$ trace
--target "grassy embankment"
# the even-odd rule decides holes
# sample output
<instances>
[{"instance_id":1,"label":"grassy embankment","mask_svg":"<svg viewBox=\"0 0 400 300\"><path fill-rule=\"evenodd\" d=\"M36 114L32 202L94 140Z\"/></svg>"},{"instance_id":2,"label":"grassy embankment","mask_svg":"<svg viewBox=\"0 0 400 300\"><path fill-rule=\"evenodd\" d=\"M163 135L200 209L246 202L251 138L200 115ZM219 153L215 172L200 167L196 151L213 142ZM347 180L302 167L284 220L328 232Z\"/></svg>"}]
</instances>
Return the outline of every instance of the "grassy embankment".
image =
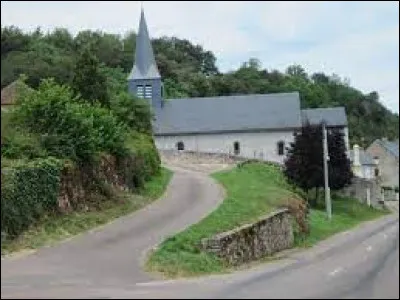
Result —
<instances>
[{"instance_id":1,"label":"grassy embankment","mask_svg":"<svg viewBox=\"0 0 400 300\"><path fill-rule=\"evenodd\" d=\"M207 238L219 233L256 220L280 206L288 199L293 197L293 190L287 183L281 171L274 166L262 164L248 164L243 167L217 173L212 176L223 185L227 192L227 196L223 203L213 212L201 221L175 236L164 241L150 256L147 262L147 267L149 271L160 273L166 277L175 278L173 277L192 276L226 272L233 269L214 256L199 250L198 245L202 238ZM307 247L338 232L346 230L364 221L373 219L382 216L385 212L378 211L361 204L354 199L344 198L334 198L333 203L333 219L328 223L323 208L311 210L309 223L311 228L310 234L305 238L296 237L296 247Z\"/></svg>"}]
</instances>

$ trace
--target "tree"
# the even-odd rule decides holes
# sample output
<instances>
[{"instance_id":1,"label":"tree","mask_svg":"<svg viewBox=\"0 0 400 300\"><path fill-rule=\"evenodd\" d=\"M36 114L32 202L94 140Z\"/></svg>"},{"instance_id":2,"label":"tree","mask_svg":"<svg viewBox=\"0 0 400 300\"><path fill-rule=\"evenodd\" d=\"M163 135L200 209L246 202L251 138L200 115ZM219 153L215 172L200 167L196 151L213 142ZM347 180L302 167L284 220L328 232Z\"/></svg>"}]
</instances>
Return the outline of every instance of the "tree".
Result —
<instances>
[{"instance_id":1,"label":"tree","mask_svg":"<svg viewBox=\"0 0 400 300\"><path fill-rule=\"evenodd\" d=\"M309 78L306 72L302 66L298 65L291 65L286 69L286 73L291 76L298 77L305 79Z\"/></svg>"},{"instance_id":2,"label":"tree","mask_svg":"<svg viewBox=\"0 0 400 300\"><path fill-rule=\"evenodd\" d=\"M126 91L122 91L117 95L112 98L111 105L111 109L114 115L118 118L120 122L127 124L130 128L137 132L148 134L151 134L152 128L151 123L152 115L149 104L146 100L140 99L130 94Z\"/></svg>"},{"instance_id":3,"label":"tree","mask_svg":"<svg viewBox=\"0 0 400 300\"><path fill-rule=\"evenodd\" d=\"M306 123L302 128L300 133L295 134L295 139L288 151L288 155L285 161L285 166L284 173L289 180L289 181L303 189L306 193L313 188L323 186L323 163L322 132L320 126L311 125L310 123ZM316 204L316 199L310 205L315 206Z\"/></svg>"},{"instance_id":4,"label":"tree","mask_svg":"<svg viewBox=\"0 0 400 300\"><path fill-rule=\"evenodd\" d=\"M353 175L351 168L351 164L346 154L346 148L344 138L344 134L338 129L332 129L328 134L328 139L329 159L329 185L331 190L339 190L351 183Z\"/></svg>"},{"instance_id":5,"label":"tree","mask_svg":"<svg viewBox=\"0 0 400 300\"><path fill-rule=\"evenodd\" d=\"M317 201L319 188L324 186L322 132L322 125L310 125L308 122L302 129L300 134L295 135L295 140L288 152L288 156L285 162L285 175L291 182L304 189L306 193L313 188L317 189L315 197L310 205L315 206ZM338 129L332 129L328 131L328 150L329 154L328 169L329 186L331 190L339 190L349 184L353 176L349 159L347 157L343 133Z\"/></svg>"},{"instance_id":6,"label":"tree","mask_svg":"<svg viewBox=\"0 0 400 300\"><path fill-rule=\"evenodd\" d=\"M82 99L88 101L93 104L93 103L98 102L102 105L107 107L110 105L109 96L107 90L107 84L106 77L101 70L98 59L92 53L89 46L84 48L77 60L75 67L73 80L72 81L72 88L75 94L79 94Z\"/></svg>"}]
</instances>

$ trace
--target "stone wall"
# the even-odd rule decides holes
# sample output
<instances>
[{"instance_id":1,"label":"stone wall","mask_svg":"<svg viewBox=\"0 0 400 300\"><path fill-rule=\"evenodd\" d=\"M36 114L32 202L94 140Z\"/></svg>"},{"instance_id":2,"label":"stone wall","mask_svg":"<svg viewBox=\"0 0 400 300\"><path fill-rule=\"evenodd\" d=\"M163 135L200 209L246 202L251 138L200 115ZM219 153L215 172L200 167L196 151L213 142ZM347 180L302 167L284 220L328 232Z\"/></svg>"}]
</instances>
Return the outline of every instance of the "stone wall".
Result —
<instances>
[{"instance_id":1,"label":"stone wall","mask_svg":"<svg viewBox=\"0 0 400 300\"><path fill-rule=\"evenodd\" d=\"M285 249L291 248L294 242L294 238L291 215L287 209L282 209L271 214L252 224L245 225L233 230L219 234L209 239L204 239L201 243L202 249L215 254L227 262L232 265L236 265L258 259L263 257Z\"/></svg>"},{"instance_id":2,"label":"stone wall","mask_svg":"<svg viewBox=\"0 0 400 300\"><path fill-rule=\"evenodd\" d=\"M358 199L362 203L366 204L370 203L371 206L377 208L383 208L384 204L381 190L381 186L377 180L373 180L354 177L351 184L340 191L339 194L350 197Z\"/></svg>"},{"instance_id":3,"label":"stone wall","mask_svg":"<svg viewBox=\"0 0 400 300\"><path fill-rule=\"evenodd\" d=\"M116 190L125 191L129 190L125 177L118 172L118 167L116 158L110 155L102 154L99 163L93 170L91 165L89 165L85 168L70 163L65 165L62 171L60 182L60 189L58 197L58 203L59 209L63 212L71 211L80 207L87 207L87 201L91 196L100 191L93 190L92 182L101 182Z\"/></svg>"},{"instance_id":4,"label":"stone wall","mask_svg":"<svg viewBox=\"0 0 400 300\"><path fill-rule=\"evenodd\" d=\"M191 151L166 150L159 150L161 158L170 161L178 160L181 162L196 163L201 164L205 163L210 164L233 164L247 159L241 157L227 154L217 153L203 153Z\"/></svg>"}]
</instances>

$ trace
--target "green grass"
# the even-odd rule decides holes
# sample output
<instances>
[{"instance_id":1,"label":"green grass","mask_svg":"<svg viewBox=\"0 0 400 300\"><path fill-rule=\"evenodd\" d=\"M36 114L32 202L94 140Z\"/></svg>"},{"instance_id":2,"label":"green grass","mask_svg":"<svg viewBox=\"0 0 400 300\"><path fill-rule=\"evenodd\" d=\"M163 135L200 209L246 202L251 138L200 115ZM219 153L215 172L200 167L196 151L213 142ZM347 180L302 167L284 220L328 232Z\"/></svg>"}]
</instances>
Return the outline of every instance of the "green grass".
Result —
<instances>
[{"instance_id":1,"label":"green grass","mask_svg":"<svg viewBox=\"0 0 400 300\"><path fill-rule=\"evenodd\" d=\"M320 209L312 209L310 212L310 233L306 238L297 237L295 242L297 247L308 247L312 246L318 242L340 232L348 230L356 226L365 221L372 220L387 214L390 213L386 210L378 210L362 204L354 199L346 197L333 197L332 202L332 219L328 222L325 208L321 207Z\"/></svg>"},{"instance_id":2,"label":"green grass","mask_svg":"<svg viewBox=\"0 0 400 300\"><path fill-rule=\"evenodd\" d=\"M40 222L40 224L29 229L16 239L3 241L1 247L2 254L8 254L23 250L34 249L55 243L107 223L117 218L135 211L143 207L161 196L165 190L172 176L172 172L168 169L162 168L160 174L154 177L150 181L146 182L142 190L137 194L128 193L124 192L119 195L117 200L104 201L96 211L80 212L74 212L67 215L59 216L50 216Z\"/></svg>"},{"instance_id":3,"label":"green grass","mask_svg":"<svg viewBox=\"0 0 400 300\"><path fill-rule=\"evenodd\" d=\"M198 245L203 238L208 238L217 233L223 232L244 224L252 222L275 209L293 196L293 189L289 186L280 170L274 166L262 164L248 164L243 167L217 173L213 175L225 188L227 194L223 203L213 212L201 221L182 232L165 240L161 245L151 253L146 264L147 271L154 272L169 278L188 277L216 273L222 273L237 269L227 265L214 255L201 251ZM325 212L321 210L312 210L310 214L310 221L311 230L310 235L305 238L296 235L295 247L307 247L340 231L347 230L363 221L374 219L386 213L369 208L352 199L346 198L338 198L333 200L333 218L331 222L327 221ZM263 258L260 262L267 262L271 258Z\"/></svg>"},{"instance_id":4,"label":"green grass","mask_svg":"<svg viewBox=\"0 0 400 300\"><path fill-rule=\"evenodd\" d=\"M241 225L252 222L272 211L294 195L281 172L277 167L260 164L248 164L243 167L217 173L213 175L226 189L227 197L217 209L198 223L162 243L158 249L150 255L147 265L147 269L154 272L161 273L169 277L190 276L211 273L225 272L228 267L218 258L210 254L200 251L198 245L201 239L210 237L217 233L229 230Z\"/></svg>"}]
</instances>

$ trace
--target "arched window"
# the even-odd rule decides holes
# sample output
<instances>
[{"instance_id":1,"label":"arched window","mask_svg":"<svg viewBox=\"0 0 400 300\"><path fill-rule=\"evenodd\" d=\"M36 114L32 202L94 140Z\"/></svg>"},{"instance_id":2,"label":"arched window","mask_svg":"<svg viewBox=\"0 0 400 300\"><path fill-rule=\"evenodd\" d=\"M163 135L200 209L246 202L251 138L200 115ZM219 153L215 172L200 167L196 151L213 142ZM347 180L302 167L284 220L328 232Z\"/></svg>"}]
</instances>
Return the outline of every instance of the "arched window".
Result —
<instances>
[{"instance_id":1,"label":"arched window","mask_svg":"<svg viewBox=\"0 0 400 300\"><path fill-rule=\"evenodd\" d=\"M234 154L236 155L240 154L240 143L237 141L235 141L233 145L234 147Z\"/></svg>"},{"instance_id":2,"label":"arched window","mask_svg":"<svg viewBox=\"0 0 400 300\"><path fill-rule=\"evenodd\" d=\"M181 141L180 141L176 144L177 150L182 151L180 150L184 150L184 143Z\"/></svg>"},{"instance_id":3,"label":"arched window","mask_svg":"<svg viewBox=\"0 0 400 300\"><path fill-rule=\"evenodd\" d=\"M278 151L278 155L282 156L283 154L284 156L284 149L285 143L283 141L279 141L277 144Z\"/></svg>"}]
</instances>

